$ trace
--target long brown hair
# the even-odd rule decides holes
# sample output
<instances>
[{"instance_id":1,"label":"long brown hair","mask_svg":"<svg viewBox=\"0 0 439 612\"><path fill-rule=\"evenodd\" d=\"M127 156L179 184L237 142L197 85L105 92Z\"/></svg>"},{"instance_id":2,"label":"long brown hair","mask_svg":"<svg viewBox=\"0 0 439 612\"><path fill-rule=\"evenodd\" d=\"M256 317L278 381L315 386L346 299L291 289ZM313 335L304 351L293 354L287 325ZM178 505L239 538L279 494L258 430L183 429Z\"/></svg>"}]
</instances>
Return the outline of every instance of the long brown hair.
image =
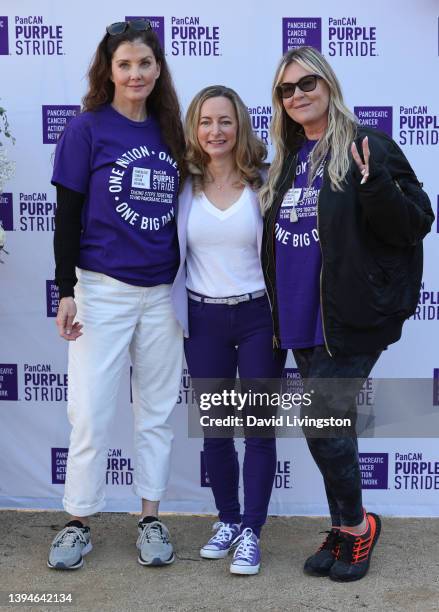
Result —
<instances>
[{"instance_id":1,"label":"long brown hair","mask_svg":"<svg viewBox=\"0 0 439 612\"><path fill-rule=\"evenodd\" d=\"M83 111L95 111L103 105L112 101L114 96L114 85L110 78L112 57L121 43L139 41L150 47L154 55L156 61L160 66L160 74L152 91L146 101L146 109L148 114L153 114L158 120L162 136L178 165L182 176L186 175L185 168L184 153L185 145L180 106L167 63L157 35L153 30L139 31L129 27L121 34L110 36L107 32L100 42L90 65L88 73L89 88L82 101Z\"/></svg>"},{"instance_id":2,"label":"long brown hair","mask_svg":"<svg viewBox=\"0 0 439 612\"><path fill-rule=\"evenodd\" d=\"M201 191L203 182L208 174L207 166L210 158L202 149L199 143L197 135L201 109L204 102L212 97L224 97L230 100L235 110L238 126L237 139L234 152L236 166L242 183L248 185L253 189L260 189L262 182L260 171L267 153L265 145L253 132L250 118L247 108L237 93L232 89L222 85L213 85L205 88L198 93L191 102L186 115L185 129L187 142L186 159L189 172L192 176L194 193Z\"/></svg>"}]
</instances>

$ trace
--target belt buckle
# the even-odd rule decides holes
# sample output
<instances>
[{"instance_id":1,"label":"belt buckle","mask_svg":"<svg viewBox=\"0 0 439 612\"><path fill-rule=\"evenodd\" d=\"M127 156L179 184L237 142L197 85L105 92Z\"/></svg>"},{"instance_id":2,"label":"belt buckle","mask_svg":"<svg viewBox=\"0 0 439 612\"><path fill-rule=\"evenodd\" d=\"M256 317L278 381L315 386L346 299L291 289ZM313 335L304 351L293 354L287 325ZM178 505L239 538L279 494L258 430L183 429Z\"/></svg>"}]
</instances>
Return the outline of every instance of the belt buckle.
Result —
<instances>
[{"instance_id":1,"label":"belt buckle","mask_svg":"<svg viewBox=\"0 0 439 612\"><path fill-rule=\"evenodd\" d=\"M240 301L238 297L230 297L228 298L227 299L227 305L231 306L233 305L237 305L239 302Z\"/></svg>"}]
</instances>

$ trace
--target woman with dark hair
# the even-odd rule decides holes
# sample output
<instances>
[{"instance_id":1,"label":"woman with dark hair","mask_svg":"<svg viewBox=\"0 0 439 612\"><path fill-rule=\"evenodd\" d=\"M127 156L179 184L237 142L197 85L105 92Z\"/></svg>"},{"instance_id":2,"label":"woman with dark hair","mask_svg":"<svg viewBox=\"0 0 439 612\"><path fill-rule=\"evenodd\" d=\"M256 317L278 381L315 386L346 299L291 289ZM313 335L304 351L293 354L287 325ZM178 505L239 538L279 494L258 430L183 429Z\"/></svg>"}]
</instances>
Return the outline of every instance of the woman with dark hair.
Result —
<instances>
[{"instance_id":1,"label":"woman with dark hair","mask_svg":"<svg viewBox=\"0 0 439 612\"><path fill-rule=\"evenodd\" d=\"M186 117L187 160L190 179L186 183L179 200L178 231L180 250L180 267L172 290L173 301L186 306L179 314L181 325L185 331L185 356L197 395L233 389L238 370L242 389L252 385L252 392L267 391L270 379L279 380L285 360L281 353L273 356L271 316L260 261L262 233L262 219L259 208L258 190L261 186L265 146L253 134L247 108L234 90L223 86L210 86L199 92L191 102ZM224 558L235 545L230 571L236 574L256 574L260 567L259 537L266 519L276 468L276 444L273 432L246 426L247 416L254 416L246 405L242 412L245 440L243 471L244 508L241 514L238 492L239 482L239 466L233 439L234 427L204 428L204 461L220 519L212 526L215 533L199 552L204 559ZM228 417L226 406L219 406L216 412L217 417Z\"/></svg>"},{"instance_id":2,"label":"woman with dark hair","mask_svg":"<svg viewBox=\"0 0 439 612\"><path fill-rule=\"evenodd\" d=\"M302 417L349 417L352 426L345 430L332 429L322 435L322 430L310 427L304 430L310 451L323 477L333 526L318 552L308 558L303 569L308 573L341 581L359 580L367 573L372 551L380 532L380 519L376 514L365 512L362 505L361 478L355 429L356 411L355 398L383 350L401 337L403 321L415 312L422 275L422 240L429 231L434 217L429 200L404 154L393 140L381 132L361 127L344 103L338 79L324 57L312 47L302 47L288 52L282 59L274 78L272 134L276 154L260 198L264 215L263 267L268 291L272 301L275 341L283 350L291 348L300 372L315 392L311 407L302 411Z\"/></svg>"},{"instance_id":3,"label":"woman with dark hair","mask_svg":"<svg viewBox=\"0 0 439 612\"><path fill-rule=\"evenodd\" d=\"M169 472L172 432L167 420L178 398L182 361L182 331L175 317L170 298L170 291L179 263L175 214L184 155L184 137L178 101L159 40L147 20L111 24L97 49L89 71L89 89L83 100L83 111L68 124L57 146L52 183L58 188L55 238L56 281L60 291L60 303L56 321L60 336L69 341L68 390L68 415L72 426L63 503L71 519L55 538L50 549L48 566L57 569L74 569L82 566L84 555L91 550L90 531L86 518L105 507L105 474L109 444L109 430L115 413L120 380L130 353L132 364L135 462L134 491L142 500L142 513L138 528L139 563L146 565L167 565L175 559L167 528L158 518L159 502L166 489Z\"/></svg>"}]
</instances>

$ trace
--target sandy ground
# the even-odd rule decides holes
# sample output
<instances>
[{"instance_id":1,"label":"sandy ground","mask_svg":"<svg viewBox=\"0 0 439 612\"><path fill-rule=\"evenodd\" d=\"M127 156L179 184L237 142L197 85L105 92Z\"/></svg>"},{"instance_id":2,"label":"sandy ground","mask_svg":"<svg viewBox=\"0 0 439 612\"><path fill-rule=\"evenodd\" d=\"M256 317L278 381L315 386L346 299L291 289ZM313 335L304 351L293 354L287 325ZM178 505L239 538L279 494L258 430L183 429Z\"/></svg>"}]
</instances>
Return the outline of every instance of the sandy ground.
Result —
<instances>
[{"instance_id":1,"label":"sandy ground","mask_svg":"<svg viewBox=\"0 0 439 612\"><path fill-rule=\"evenodd\" d=\"M68 572L49 570L46 565L48 547L53 535L64 525L65 515L59 512L25 512L0 510L0 610L77 611L231 611L365 611L439 611L439 520L384 518L382 535L375 549L369 574L361 581L348 584L335 583L326 578L312 578L302 573L303 560L318 547L323 536L317 532L328 528L325 519L272 516L264 529L262 541L262 567L259 575L245 577L230 575L229 570L230 558L214 561L200 559L198 549L210 536L212 517L169 515L162 517L171 531L177 558L173 565L160 568L146 568L137 563L135 543L137 533L135 515L104 513L94 516L91 523L93 550L86 558L83 568ZM8 593L72 593L73 604L7 605Z\"/></svg>"}]
</instances>

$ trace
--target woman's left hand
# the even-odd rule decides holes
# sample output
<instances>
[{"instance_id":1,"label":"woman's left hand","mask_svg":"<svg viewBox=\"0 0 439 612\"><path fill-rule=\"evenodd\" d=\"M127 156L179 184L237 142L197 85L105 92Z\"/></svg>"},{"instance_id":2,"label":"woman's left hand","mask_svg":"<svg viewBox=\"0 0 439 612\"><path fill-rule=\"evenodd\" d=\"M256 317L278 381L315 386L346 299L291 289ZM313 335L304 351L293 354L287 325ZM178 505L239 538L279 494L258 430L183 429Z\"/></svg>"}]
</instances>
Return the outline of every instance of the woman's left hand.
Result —
<instances>
[{"instance_id":1,"label":"woman's left hand","mask_svg":"<svg viewBox=\"0 0 439 612\"><path fill-rule=\"evenodd\" d=\"M369 137L365 136L362 142L362 150L364 162L361 158L359 153L355 142L352 143L351 150L352 155L355 162L359 170L362 175L362 179L360 185L366 183L369 176L369 166L370 152L368 142L368 138Z\"/></svg>"}]
</instances>

